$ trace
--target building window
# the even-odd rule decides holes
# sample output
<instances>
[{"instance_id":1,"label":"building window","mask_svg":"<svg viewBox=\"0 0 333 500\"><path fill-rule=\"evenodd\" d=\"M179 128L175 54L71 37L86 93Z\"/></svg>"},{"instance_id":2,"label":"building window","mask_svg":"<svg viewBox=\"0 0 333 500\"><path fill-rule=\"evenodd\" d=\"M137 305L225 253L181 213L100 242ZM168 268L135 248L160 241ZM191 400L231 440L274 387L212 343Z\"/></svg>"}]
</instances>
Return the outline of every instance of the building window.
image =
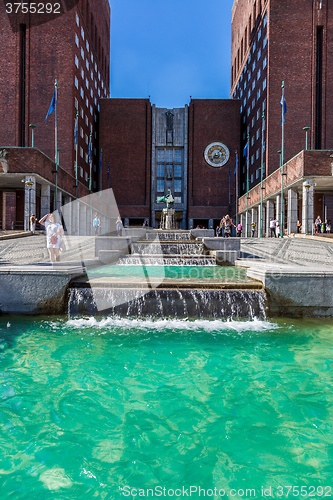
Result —
<instances>
[{"instance_id":1,"label":"building window","mask_svg":"<svg viewBox=\"0 0 333 500\"><path fill-rule=\"evenodd\" d=\"M254 41L253 46L252 52L254 53L256 48L256 41L255 43Z\"/></svg>"},{"instance_id":2,"label":"building window","mask_svg":"<svg viewBox=\"0 0 333 500\"><path fill-rule=\"evenodd\" d=\"M254 177L252 173L251 176L251 183L253 183Z\"/></svg>"},{"instance_id":3,"label":"building window","mask_svg":"<svg viewBox=\"0 0 333 500\"><path fill-rule=\"evenodd\" d=\"M255 106L255 99L253 99L252 102L252 110Z\"/></svg>"},{"instance_id":4,"label":"building window","mask_svg":"<svg viewBox=\"0 0 333 500\"><path fill-rule=\"evenodd\" d=\"M175 162L181 162L182 160L182 150L175 150Z\"/></svg>"},{"instance_id":5,"label":"building window","mask_svg":"<svg viewBox=\"0 0 333 500\"><path fill-rule=\"evenodd\" d=\"M174 183L174 188L175 192L181 192L181 187L182 183L181 180L175 180Z\"/></svg>"},{"instance_id":6,"label":"building window","mask_svg":"<svg viewBox=\"0 0 333 500\"><path fill-rule=\"evenodd\" d=\"M257 80L259 80L261 76L261 72L260 67L257 73Z\"/></svg>"},{"instance_id":7,"label":"building window","mask_svg":"<svg viewBox=\"0 0 333 500\"><path fill-rule=\"evenodd\" d=\"M80 94L82 98L83 100L84 98L84 92L81 86L80 88Z\"/></svg>"},{"instance_id":8,"label":"building window","mask_svg":"<svg viewBox=\"0 0 333 500\"><path fill-rule=\"evenodd\" d=\"M259 60L261 56L261 49L258 50L257 60L259 61Z\"/></svg>"},{"instance_id":9,"label":"building window","mask_svg":"<svg viewBox=\"0 0 333 500\"><path fill-rule=\"evenodd\" d=\"M80 111L81 117L83 120L84 114L83 109L81 106Z\"/></svg>"},{"instance_id":10,"label":"building window","mask_svg":"<svg viewBox=\"0 0 333 500\"><path fill-rule=\"evenodd\" d=\"M258 149L257 148L256 155L256 159L259 159L259 154L260 150Z\"/></svg>"},{"instance_id":11,"label":"building window","mask_svg":"<svg viewBox=\"0 0 333 500\"><path fill-rule=\"evenodd\" d=\"M257 120L259 120L260 116L260 110L257 110Z\"/></svg>"},{"instance_id":12,"label":"building window","mask_svg":"<svg viewBox=\"0 0 333 500\"><path fill-rule=\"evenodd\" d=\"M251 139L251 146L255 145L254 144L254 136L252 136Z\"/></svg>"},{"instance_id":13,"label":"building window","mask_svg":"<svg viewBox=\"0 0 333 500\"><path fill-rule=\"evenodd\" d=\"M89 154L85 153L85 162L88 163L88 155Z\"/></svg>"},{"instance_id":14,"label":"building window","mask_svg":"<svg viewBox=\"0 0 333 500\"><path fill-rule=\"evenodd\" d=\"M267 62L267 55L264 59L263 64L263 69L266 68Z\"/></svg>"},{"instance_id":15,"label":"building window","mask_svg":"<svg viewBox=\"0 0 333 500\"><path fill-rule=\"evenodd\" d=\"M258 128L256 132L256 139L258 140L260 136L260 129Z\"/></svg>"},{"instance_id":16,"label":"building window","mask_svg":"<svg viewBox=\"0 0 333 500\"><path fill-rule=\"evenodd\" d=\"M79 66L79 61L77 55L75 55L75 64L78 69Z\"/></svg>"},{"instance_id":17,"label":"building window","mask_svg":"<svg viewBox=\"0 0 333 500\"><path fill-rule=\"evenodd\" d=\"M89 89L89 83L86 77L85 82L86 88Z\"/></svg>"},{"instance_id":18,"label":"building window","mask_svg":"<svg viewBox=\"0 0 333 500\"><path fill-rule=\"evenodd\" d=\"M86 67L89 73L89 63L87 59L86 61Z\"/></svg>"},{"instance_id":19,"label":"building window","mask_svg":"<svg viewBox=\"0 0 333 500\"><path fill-rule=\"evenodd\" d=\"M252 85L252 90L254 90L255 86L255 82L256 84L255 80L253 80Z\"/></svg>"},{"instance_id":20,"label":"building window","mask_svg":"<svg viewBox=\"0 0 333 500\"><path fill-rule=\"evenodd\" d=\"M180 204L182 203L182 199L181 196L177 196L177 198L175 195L174 200L176 204Z\"/></svg>"},{"instance_id":21,"label":"building window","mask_svg":"<svg viewBox=\"0 0 333 500\"><path fill-rule=\"evenodd\" d=\"M181 165L176 165L178 164L174 165L174 175L176 178L181 177Z\"/></svg>"},{"instance_id":22,"label":"building window","mask_svg":"<svg viewBox=\"0 0 333 500\"><path fill-rule=\"evenodd\" d=\"M83 169L84 168L80 167L80 176L83 177ZM83 157L83 154L82 155Z\"/></svg>"},{"instance_id":23,"label":"building window","mask_svg":"<svg viewBox=\"0 0 333 500\"><path fill-rule=\"evenodd\" d=\"M257 100L261 99L260 98L261 93L260 88L259 88L257 92Z\"/></svg>"},{"instance_id":24,"label":"building window","mask_svg":"<svg viewBox=\"0 0 333 500\"><path fill-rule=\"evenodd\" d=\"M260 178L259 177L259 175L260 169L256 169L256 179Z\"/></svg>"},{"instance_id":25,"label":"building window","mask_svg":"<svg viewBox=\"0 0 333 500\"><path fill-rule=\"evenodd\" d=\"M166 158L166 162L172 162L173 158L173 150L166 150L165 153Z\"/></svg>"},{"instance_id":26,"label":"building window","mask_svg":"<svg viewBox=\"0 0 333 500\"><path fill-rule=\"evenodd\" d=\"M267 23L267 11L266 14L264 18L263 26L266 27Z\"/></svg>"},{"instance_id":27,"label":"building window","mask_svg":"<svg viewBox=\"0 0 333 500\"><path fill-rule=\"evenodd\" d=\"M85 59L84 52L83 48L81 46L81 56L83 60Z\"/></svg>"},{"instance_id":28,"label":"building window","mask_svg":"<svg viewBox=\"0 0 333 500\"><path fill-rule=\"evenodd\" d=\"M254 161L254 155L251 155L251 165L253 165ZM253 182L252 179L251 182Z\"/></svg>"},{"instance_id":29,"label":"building window","mask_svg":"<svg viewBox=\"0 0 333 500\"><path fill-rule=\"evenodd\" d=\"M263 48L265 48L267 44L267 35L266 35L263 41Z\"/></svg>"},{"instance_id":30,"label":"building window","mask_svg":"<svg viewBox=\"0 0 333 500\"><path fill-rule=\"evenodd\" d=\"M157 176L160 177L164 178L164 165L158 165L157 172Z\"/></svg>"},{"instance_id":31,"label":"building window","mask_svg":"<svg viewBox=\"0 0 333 500\"><path fill-rule=\"evenodd\" d=\"M83 28L81 26L81 34L83 41L85 37L85 36Z\"/></svg>"},{"instance_id":32,"label":"building window","mask_svg":"<svg viewBox=\"0 0 333 500\"><path fill-rule=\"evenodd\" d=\"M250 114L250 108L248 108L247 111L247 116L251 115Z\"/></svg>"},{"instance_id":33,"label":"building window","mask_svg":"<svg viewBox=\"0 0 333 500\"><path fill-rule=\"evenodd\" d=\"M252 72L254 72L256 67L256 61L254 61L252 67Z\"/></svg>"},{"instance_id":34,"label":"building window","mask_svg":"<svg viewBox=\"0 0 333 500\"><path fill-rule=\"evenodd\" d=\"M267 89L266 88L267 83L267 79L265 78L263 82L263 90Z\"/></svg>"},{"instance_id":35,"label":"building window","mask_svg":"<svg viewBox=\"0 0 333 500\"><path fill-rule=\"evenodd\" d=\"M85 181L88 182L88 174L89 173L85 172Z\"/></svg>"},{"instance_id":36,"label":"building window","mask_svg":"<svg viewBox=\"0 0 333 500\"><path fill-rule=\"evenodd\" d=\"M162 150L158 150L157 153L158 158L158 162L164 162L164 150L160 149Z\"/></svg>"},{"instance_id":37,"label":"building window","mask_svg":"<svg viewBox=\"0 0 333 500\"><path fill-rule=\"evenodd\" d=\"M157 179L157 192L164 193L164 179Z\"/></svg>"},{"instance_id":38,"label":"building window","mask_svg":"<svg viewBox=\"0 0 333 500\"><path fill-rule=\"evenodd\" d=\"M262 107L263 113L265 111L266 105L266 98L263 102Z\"/></svg>"},{"instance_id":39,"label":"building window","mask_svg":"<svg viewBox=\"0 0 333 500\"><path fill-rule=\"evenodd\" d=\"M249 71L248 76L248 81L250 81L251 77L251 71Z\"/></svg>"},{"instance_id":40,"label":"building window","mask_svg":"<svg viewBox=\"0 0 333 500\"><path fill-rule=\"evenodd\" d=\"M89 44L87 40L86 42L86 49L89 54Z\"/></svg>"},{"instance_id":41,"label":"building window","mask_svg":"<svg viewBox=\"0 0 333 500\"><path fill-rule=\"evenodd\" d=\"M92 115L93 114L93 110L91 104L90 106L90 114Z\"/></svg>"},{"instance_id":42,"label":"building window","mask_svg":"<svg viewBox=\"0 0 333 500\"><path fill-rule=\"evenodd\" d=\"M78 48L79 46L79 39L77 34L75 32L75 42L77 46Z\"/></svg>"},{"instance_id":43,"label":"building window","mask_svg":"<svg viewBox=\"0 0 333 500\"><path fill-rule=\"evenodd\" d=\"M261 29L259 29L258 34L258 42L260 40L262 32Z\"/></svg>"},{"instance_id":44,"label":"building window","mask_svg":"<svg viewBox=\"0 0 333 500\"><path fill-rule=\"evenodd\" d=\"M254 126L255 120L253 116L251 123L251 127L253 128Z\"/></svg>"},{"instance_id":45,"label":"building window","mask_svg":"<svg viewBox=\"0 0 333 500\"><path fill-rule=\"evenodd\" d=\"M81 146L80 148L80 155L82 159L83 157L83 150Z\"/></svg>"},{"instance_id":46,"label":"building window","mask_svg":"<svg viewBox=\"0 0 333 500\"><path fill-rule=\"evenodd\" d=\"M79 17L77 13L76 15L76 23L78 27L79 25Z\"/></svg>"},{"instance_id":47,"label":"building window","mask_svg":"<svg viewBox=\"0 0 333 500\"><path fill-rule=\"evenodd\" d=\"M251 93L251 89L249 89L248 92L248 99L250 99Z\"/></svg>"},{"instance_id":48,"label":"building window","mask_svg":"<svg viewBox=\"0 0 333 500\"><path fill-rule=\"evenodd\" d=\"M100 72L98 72L98 79L100 82Z\"/></svg>"},{"instance_id":49,"label":"building window","mask_svg":"<svg viewBox=\"0 0 333 500\"><path fill-rule=\"evenodd\" d=\"M75 107L78 111L78 102L77 98L74 98L75 102Z\"/></svg>"},{"instance_id":50,"label":"building window","mask_svg":"<svg viewBox=\"0 0 333 500\"><path fill-rule=\"evenodd\" d=\"M82 139L84 135L82 127L80 127L80 135Z\"/></svg>"},{"instance_id":51,"label":"building window","mask_svg":"<svg viewBox=\"0 0 333 500\"><path fill-rule=\"evenodd\" d=\"M93 98L93 91L91 87L90 92L91 98Z\"/></svg>"},{"instance_id":52,"label":"building window","mask_svg":"<svg viewBox=\"0 0 333 500\"><path fill-rule=\"evenodd\" d=\"M78 90L78 80L76 76L75 79L75 86Z\"/></svg>"},{"instance_id":53,"label":"building window","mask_svg":"<svg viewBox=\"0 0 333 500\"><path fill-rule=\"evenodd\" d=\"M88 137L86 133L85 135L85 141L88 146Z\"/></svg>"}]
</instances>

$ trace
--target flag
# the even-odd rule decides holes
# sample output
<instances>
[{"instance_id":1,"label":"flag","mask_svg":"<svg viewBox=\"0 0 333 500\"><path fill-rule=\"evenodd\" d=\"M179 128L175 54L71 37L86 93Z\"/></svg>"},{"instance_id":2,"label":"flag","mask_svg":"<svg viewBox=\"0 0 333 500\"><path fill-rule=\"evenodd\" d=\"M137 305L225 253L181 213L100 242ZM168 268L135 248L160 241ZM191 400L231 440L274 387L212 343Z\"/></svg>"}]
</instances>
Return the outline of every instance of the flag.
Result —
<instances>
[{"instance_id":1,"label":"flag","mask_svg":"<svg viewBox=\"0 0 333 500\"><path fill-rule=\"evenodd\" d=\"M243 150L243 153L247 161L248 157L249 142L248 140Z\"/></svg>"},{"instance_id":2,"label":"flag","mask_svg":"<svg viewBox=\"0 0 333 500\"><path fill-rule=\"evenodd\" d=\"M91 156L92 148L91 137L91 133L90 135L89 144L88 154L89 164L91 161Z\"/></svg>"},{"instance_id":3,"label":"flag","mask_svg":"<svg viewBox=\"0 0 333 500\"><path fill-rule=\"evenodd\" d=\"M238 154L236 151L236 164L234 172L234 175L236 175L238 167Z\"/></svg>"},{"instance_id":4,"label":"flag","mask_svg":"<svg viewBox=\"0 0 333 500\"><path fill-rule=\"evenodd\" d=\"M55 88L53 96L48 112L46 116L45 121L46 122L49 115L55 110L56 102L56 90Z\"/></svg>"},{"instance_id":5,"label":"flag","mask_svg":"<svg viewBox=\"0 0 333 500\"><path fill-rule=\"evenodd\" d=\"M265 123L265 117L263 113L262 120L262 150L265 151L265 143L264 139Z\"/></svg>"},{"instance_id":6,"label":"flag","mask_svg":"<svg viewBox=\"0 0 333 500\"><path fill-rule=\"evenodd\" d=\"M281 99L280 104L282 108L282 120L281 127L284 124L285 120L285 115L287 111L287 109L285 97L285 90L283 86L282 96Z\"/></svg>"},{"instance_id":7,"label":"flag","mask_svg":"<svg viewBox=\"0 0 333 500\"><path fill-rule=\"evenodd\" d=\"M75 144L77 147L78 141L78 112L76 117L75 124L74 135L75 139Z\"/></svg>"}]
</instances>

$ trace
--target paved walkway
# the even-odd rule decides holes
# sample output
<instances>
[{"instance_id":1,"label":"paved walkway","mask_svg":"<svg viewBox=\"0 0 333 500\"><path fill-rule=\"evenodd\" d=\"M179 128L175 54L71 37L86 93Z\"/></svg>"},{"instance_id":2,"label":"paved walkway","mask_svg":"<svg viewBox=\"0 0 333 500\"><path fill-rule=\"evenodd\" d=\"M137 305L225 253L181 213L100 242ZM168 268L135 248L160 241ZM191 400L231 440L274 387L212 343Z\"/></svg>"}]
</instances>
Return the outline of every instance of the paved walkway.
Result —
<instances>
[{"instance_id":1,"label":"paved walkway","mask_svg":"<svg viewBox=\"0 0 333 500\"><path fill-rule=\"evenodd\" d=\"M251 238L247 239L241 238L241 257L247 259L262 259L267 263L280 263L297 265L302 266L318 266L318 271L321 267L333 267L333 241L324 241L324 239L300 238L287 238L279 239L271 238L265 239Z\"/></svg>"}]
</instances>

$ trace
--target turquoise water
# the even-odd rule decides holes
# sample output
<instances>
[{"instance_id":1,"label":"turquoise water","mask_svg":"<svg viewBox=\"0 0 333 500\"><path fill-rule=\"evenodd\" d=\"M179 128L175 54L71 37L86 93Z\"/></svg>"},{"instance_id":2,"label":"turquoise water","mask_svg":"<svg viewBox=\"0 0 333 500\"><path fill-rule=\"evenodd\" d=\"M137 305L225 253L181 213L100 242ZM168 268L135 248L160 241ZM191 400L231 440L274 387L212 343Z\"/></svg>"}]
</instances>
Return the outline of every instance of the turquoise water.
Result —
<instances>
[{"instance_id":1,"label":"turquoise water","mask_svg":"<svg viewBox=\"0 0 333 500\"><path fill-rule=\"evenodd\" d=\"M224 280L235 279L246 279L247 272L245 268L216 266L160 266L116 265L109 265L89 270L89 276L90 278L102 276L113 277L140 277L143 275L144 269L148 269L149 277L162 277L180 279L186 279L190 278L195 279L203 279L203 278Z\"/></svg>"},{"instance_id":2,"label":"turquoise water","mask_svg":"<svg viewBox=\"0 0 333 500\"><path fill-rule=\"evenodd\" d=\"M140 498L128 494L130 486L134 493L156 487L170 490L189 498L190 486L205 489L206 497L192 489L190 498L207 498L212 488L224 489L226 498L245 498L245 489L255 489L252 498L263 498L260 487L271 488L273 498L293 498L297 493L287 495L287 486L303 487L303 496L332 496L333 438L332 324L325 321L261 321L243 322L117 319L35 320L30 318L6 319L2 316L0 334L0 499L96 499Z\"/></svg>"}]
</instances>

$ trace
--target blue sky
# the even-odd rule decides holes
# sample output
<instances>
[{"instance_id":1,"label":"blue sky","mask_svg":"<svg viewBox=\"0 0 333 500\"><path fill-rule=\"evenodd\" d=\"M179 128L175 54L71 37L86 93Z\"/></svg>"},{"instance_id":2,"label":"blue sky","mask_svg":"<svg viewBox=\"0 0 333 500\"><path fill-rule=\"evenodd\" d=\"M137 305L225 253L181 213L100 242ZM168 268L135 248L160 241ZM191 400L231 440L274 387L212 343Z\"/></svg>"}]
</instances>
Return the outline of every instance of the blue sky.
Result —
<instances>
[{"instance_id":1,"label":"blue sky","mask_svg":"<svg viewBox=\"0 0 333 500\"><path fill-rule=\"evenodd\" d=\"M146 98L150 95L151 102L159 107L183 107L191 98L229 98L230 94L231 11L233 0L110 0L111 10L111 97L120 98Z\"/></svg>"}]
</instances>

